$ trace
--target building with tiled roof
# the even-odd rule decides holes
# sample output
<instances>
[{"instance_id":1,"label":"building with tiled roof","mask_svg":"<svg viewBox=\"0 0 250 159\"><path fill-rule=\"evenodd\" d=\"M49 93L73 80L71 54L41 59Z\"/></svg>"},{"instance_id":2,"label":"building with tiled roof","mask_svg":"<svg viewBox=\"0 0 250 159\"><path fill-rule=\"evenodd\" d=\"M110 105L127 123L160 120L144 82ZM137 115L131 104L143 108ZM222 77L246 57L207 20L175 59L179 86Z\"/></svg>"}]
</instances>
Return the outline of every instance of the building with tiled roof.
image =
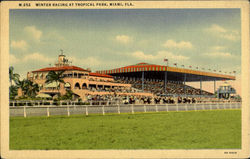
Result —
<instances>
[{"instance_id":1,"label":"building with tiled roof","mask_svg":"<svg viewBox=\"0 0 250 159\"><path fill-rule=\"evenodd\" d=\"M39 94L44 94L52 96L56 95L60 93L61 95L65 94L67 90L71 90L75 95L75 96L79 97L83 99L89 94L109 94L115 92L105 91L98 91L101 90L106 90L119 88L120 89L130 89L132 85L121 83L115 82L113 76L105 74L99 73L94 73L89 70L91 69L85 69L75 66L70 65L70 62L66 59L65 55L59 55L58 60L54 67L47 67L32 71L27 73L27 79L28 79L39 85L40 89ZM65 83L45 83L46 77L50 71L58 72L63 71L63 79Z\"/></svg>"}]
</instances>

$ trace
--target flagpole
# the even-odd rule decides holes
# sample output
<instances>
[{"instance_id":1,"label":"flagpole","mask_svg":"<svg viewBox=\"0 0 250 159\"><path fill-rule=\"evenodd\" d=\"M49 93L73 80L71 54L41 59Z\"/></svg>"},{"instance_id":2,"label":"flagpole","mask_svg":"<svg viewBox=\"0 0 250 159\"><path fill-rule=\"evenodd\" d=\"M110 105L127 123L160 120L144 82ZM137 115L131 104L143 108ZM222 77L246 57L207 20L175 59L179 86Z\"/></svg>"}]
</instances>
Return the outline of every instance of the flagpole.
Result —
<instances>
[{"instance_id":1,"label":"flagpole","mask_svg":"<svg viewBox=\"0 0 250 159\"><path fill-rule=\"evenodd\" d=\"M165 62L166 60L167 64L165 75L164 86L164 90L166 91L164 91L166 95L167 93L167 78L168 64L168 59L164 59Z\"/></svg>"}]
</instances>

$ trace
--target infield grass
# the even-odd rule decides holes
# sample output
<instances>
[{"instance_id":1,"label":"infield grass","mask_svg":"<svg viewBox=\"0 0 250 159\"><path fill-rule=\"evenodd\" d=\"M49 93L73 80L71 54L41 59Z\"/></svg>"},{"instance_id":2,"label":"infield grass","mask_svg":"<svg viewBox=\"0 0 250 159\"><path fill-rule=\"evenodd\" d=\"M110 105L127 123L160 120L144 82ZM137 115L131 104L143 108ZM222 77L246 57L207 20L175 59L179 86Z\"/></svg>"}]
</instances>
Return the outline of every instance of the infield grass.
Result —
<instances>
[{"instance_id":1,"label":"infield grass","mask_svg":"<svg viewBox=\"0 0 250 159\"><path fill-rule=\"evenodd\" d=\"M20 150L21 149L38 149L45 150L56 149L60 150L100 149L209 149L213 148L218 149L222 149L241 148L241 110L214 110L210 111L184 112L168 112L112 115L91 115L87 116L83 115L65 116L37 117L10 117L10 149Z\"/></svg>"}]
</instances>

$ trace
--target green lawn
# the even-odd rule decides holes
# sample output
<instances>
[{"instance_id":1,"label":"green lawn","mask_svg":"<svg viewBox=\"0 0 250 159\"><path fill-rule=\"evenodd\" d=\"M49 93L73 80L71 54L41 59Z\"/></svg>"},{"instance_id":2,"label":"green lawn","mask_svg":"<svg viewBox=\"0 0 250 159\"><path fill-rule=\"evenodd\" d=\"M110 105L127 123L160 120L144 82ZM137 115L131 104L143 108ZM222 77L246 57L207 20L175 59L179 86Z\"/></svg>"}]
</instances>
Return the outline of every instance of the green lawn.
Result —
<instances>
[{"instance_id":1,"label":"green lawn","mask_svg":"<svg viewBox=\"0 0 250 159\"><path fill-rule=\"evenodd\" d=\"M10 118L10 149L61 149L147 149L184 149L237 148L241 148L241 110L214 110L212 111L182 112L168 112L154 113L138 114L104 115L91 115L87 116L81 115L70 116L38 117L14 117Z\"/></svg>"}]
</instances>

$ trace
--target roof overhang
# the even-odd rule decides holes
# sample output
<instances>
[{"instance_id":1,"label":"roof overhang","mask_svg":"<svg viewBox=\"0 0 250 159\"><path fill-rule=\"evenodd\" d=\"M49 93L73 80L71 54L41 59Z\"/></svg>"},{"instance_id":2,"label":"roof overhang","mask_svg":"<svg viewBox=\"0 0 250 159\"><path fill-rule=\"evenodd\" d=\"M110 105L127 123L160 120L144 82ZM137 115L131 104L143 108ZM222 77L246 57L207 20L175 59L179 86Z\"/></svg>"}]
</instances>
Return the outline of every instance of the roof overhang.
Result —
<instances>
[{"instance_id":1,"label":"roof overhang","mask_svg":"<svg viewBox=\"0 0 250 159\"><path fill-rule=\"evenodd\" d=\"M214 72L207 72L199 70L194 70L190 69L165 66L160 65L156 65L144 63L140 63L137 65L133 65L114 69L110 70L97 71L98 73L107 74L114 76L136 77L142 77L142 72L144 72L144 77L147 78L161 79L164 80L165 78L165 74L167 71L167 78L168 80L177 81L184 81L186 77L186 82L203 81L210 81L231 80L236 80L235 76L227 75Z\"/></svg>"}]
</instances>

